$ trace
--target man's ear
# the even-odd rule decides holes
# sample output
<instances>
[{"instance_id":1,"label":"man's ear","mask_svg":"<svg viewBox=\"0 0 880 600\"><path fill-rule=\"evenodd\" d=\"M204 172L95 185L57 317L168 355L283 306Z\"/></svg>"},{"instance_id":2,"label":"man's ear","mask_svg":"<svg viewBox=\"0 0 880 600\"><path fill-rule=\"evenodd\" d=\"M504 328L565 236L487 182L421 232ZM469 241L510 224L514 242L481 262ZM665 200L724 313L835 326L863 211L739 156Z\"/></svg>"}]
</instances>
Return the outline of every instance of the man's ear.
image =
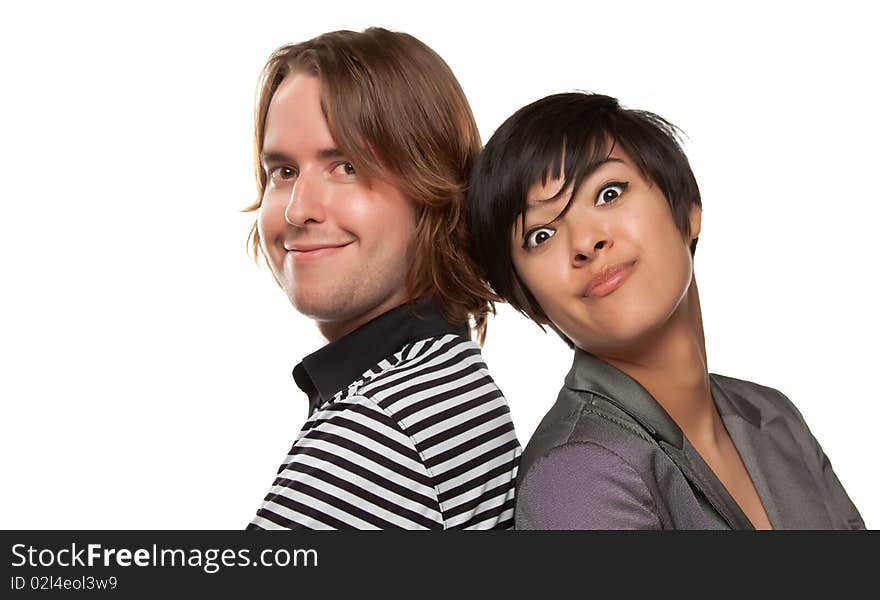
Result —
<instances>
[{"instance_id":1,"label":"man's ear","mask_svg":"<svg viewBox=\"0 0 880 600\"><path fill-rule=\"evenodd\" d=\"M692 203L690 207L689 214L690 241L692 241L700 235L701 227L701 222L702 208L696 203Z\"/></svg>"}]
</instances>

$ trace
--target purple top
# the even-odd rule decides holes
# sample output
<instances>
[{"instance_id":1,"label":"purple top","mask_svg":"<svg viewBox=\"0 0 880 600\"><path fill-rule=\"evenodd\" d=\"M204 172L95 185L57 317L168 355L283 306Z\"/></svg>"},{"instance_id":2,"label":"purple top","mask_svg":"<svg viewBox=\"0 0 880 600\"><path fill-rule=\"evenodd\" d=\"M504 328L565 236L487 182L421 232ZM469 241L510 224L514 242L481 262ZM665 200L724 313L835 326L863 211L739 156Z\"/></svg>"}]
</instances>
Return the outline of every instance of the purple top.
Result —
<instances>
[{"instance_id":1,"label":"purple top","mask_svg":"<svg viewBox=\"0 0 880 600\"><path fill-rule=\"evenodd\" d=\"M518 475L516 527L522 529L752 529L750 521L665 410L636 380L584 351L576 350L574 363L555 405L544 418L524 451ZM832 469L831 464L794 405L779 391L746 381L710 374L712 397L758 493L772 526L776 529L865 529L864 522Z\"/></svg>"}]
</instances>

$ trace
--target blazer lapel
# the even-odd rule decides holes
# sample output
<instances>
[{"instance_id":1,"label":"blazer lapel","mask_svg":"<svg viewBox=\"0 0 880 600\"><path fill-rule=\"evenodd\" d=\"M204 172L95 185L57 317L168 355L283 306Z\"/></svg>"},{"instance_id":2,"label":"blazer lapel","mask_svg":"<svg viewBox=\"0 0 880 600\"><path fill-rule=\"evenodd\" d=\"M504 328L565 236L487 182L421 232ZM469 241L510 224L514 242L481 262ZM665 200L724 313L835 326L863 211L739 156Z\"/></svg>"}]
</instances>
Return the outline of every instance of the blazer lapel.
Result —
<instances>
[{"instance_id":1,"label":"blazer lapel","mask_svg":"<svg viewBox=\"0 0 880 600\"><path fill-rule=\"evenodd\" d=\"M754 401L740 390L734 390L725 383L725 378L711 375L713 397L726 427L755 486L771 524L776 529L799 529L834 528L822 499L803 492L815 487L814 479L803 460L803 454L785 419L770 403Z\"/></svg>"},{"instance_id":2,"label":"blazer lapel","mask_svg":"<svg viewBox=\"0 0 880 600\"><path fill-rule=\"evenodd\" d=\"M738 530L753 530L754 526L711 469L702 459L685 437L683 448L679 449L664 443L660 444L666 453L682 471L686 478L697 491L702 494L711 505L722 517L731 529Z\"/></svg>"}]
</instances>

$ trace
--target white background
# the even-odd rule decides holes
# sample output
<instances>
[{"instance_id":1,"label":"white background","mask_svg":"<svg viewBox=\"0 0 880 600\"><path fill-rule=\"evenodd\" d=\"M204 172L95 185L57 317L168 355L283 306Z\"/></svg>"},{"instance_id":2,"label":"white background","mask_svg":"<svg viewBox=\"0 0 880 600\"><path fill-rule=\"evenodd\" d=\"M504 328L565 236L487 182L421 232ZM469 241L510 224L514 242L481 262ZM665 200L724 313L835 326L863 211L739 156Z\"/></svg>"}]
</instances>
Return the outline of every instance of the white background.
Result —
<instances>
[{"instance_id":1,"label":"white background","mask_svg":"<svg viewBox=\"0 0 880 600\"><path fill-rule=\"evenodd\" d=\"M652 110L680 126L703 194L704 216L696 268L703 304L710 370L779 388L800 408L870 528L880 526L876 433L880 415L877 375L878 142L877 19L861 3L835 2L830 9L799 3L465 2L461 3L289 2L227 6L216 3L152 3L139 9L122 3L40 3L5 5L0 16L0 182L2 266L0 373L2 480L0 528L243 528L254 513L306 415L306 402L289 375L294 364L323 343L313 324L294 312L264 266L257 266L246 255L245 238L253 216L237 212L255 198L252 164L252 109L259 69L274 48L330 30L378 25L415 34L445 58L463 85L485 140L514 109L550 93L580 89L616 95L627 106ZM570 351L556 338L503 306L491 325L484 355L509 404L523 444L553 402L570 362Z\"/></svg>"}]
</instances>

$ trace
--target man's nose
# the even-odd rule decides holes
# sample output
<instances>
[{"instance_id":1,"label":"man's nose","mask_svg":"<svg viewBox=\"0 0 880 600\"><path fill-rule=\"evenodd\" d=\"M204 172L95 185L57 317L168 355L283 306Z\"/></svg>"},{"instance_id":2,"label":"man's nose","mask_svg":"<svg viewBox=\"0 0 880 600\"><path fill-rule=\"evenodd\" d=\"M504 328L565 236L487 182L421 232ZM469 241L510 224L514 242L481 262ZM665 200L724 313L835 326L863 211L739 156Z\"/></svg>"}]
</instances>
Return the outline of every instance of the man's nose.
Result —
<instances>
[{"instance_id":1,"label":"man's nose","mask_svg":"<svg viewBox=\"0 0 880 600\"><path fill-rule=\"evenodd\" d=\"M325 219L325 208L322 196L320 182L316 176L307 172L301 172L292 187L284 212L286 222L292 226L305 227L309 222L320 223Z\"/></svg>"}]
</instances>

